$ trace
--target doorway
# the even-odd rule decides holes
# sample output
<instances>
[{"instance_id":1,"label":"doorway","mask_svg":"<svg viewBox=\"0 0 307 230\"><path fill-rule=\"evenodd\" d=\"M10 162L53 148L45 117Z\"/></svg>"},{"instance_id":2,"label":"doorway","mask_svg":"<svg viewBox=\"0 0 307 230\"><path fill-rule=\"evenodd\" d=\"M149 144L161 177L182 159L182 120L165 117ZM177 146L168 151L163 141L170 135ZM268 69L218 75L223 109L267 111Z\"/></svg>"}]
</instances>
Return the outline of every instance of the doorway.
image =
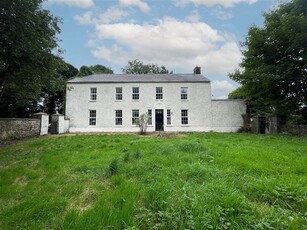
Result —
<instances>
[{"instance_id":1,"label":"doorway","mask_svg":"<svg viewBox=\"0 0 307 230\"><path fill-rule=\"evenodd\" d=\"M155 112L155 131L164 131L164 117L163 110L161 109L156 109Z\"/></svg>"}]
</instances>

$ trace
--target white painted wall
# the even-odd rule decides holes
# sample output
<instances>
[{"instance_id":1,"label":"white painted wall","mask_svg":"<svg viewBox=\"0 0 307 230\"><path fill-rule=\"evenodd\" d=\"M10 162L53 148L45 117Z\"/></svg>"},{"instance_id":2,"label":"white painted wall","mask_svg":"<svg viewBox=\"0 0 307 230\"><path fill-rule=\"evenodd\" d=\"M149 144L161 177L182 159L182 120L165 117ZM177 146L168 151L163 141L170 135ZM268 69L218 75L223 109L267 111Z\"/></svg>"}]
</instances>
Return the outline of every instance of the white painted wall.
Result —
<instances>
[{"instance_id":1,"label":"white painted wall","mask_svg":"<svg viewBox=\"0 0 307 230\"><path fill-rule=\"evenodd\" d=\"M239 129L244 125L244 121L242 115L246 115L246 105L244 100L232 100L226 99L224 100L212 100L212 130L218 132L235 132Z\"/></svg>"},{"instance_id":2,"label":"white painted wall","mask_svg":"<svg viewBox=\"0 0 307 230\"><path fill-rule=\"evenodd\" d=\"M70 83L67 85L66 108L66 118L70 119L70 132L116 132L139 131L138 127L132 124L132 109L139 109L140 114L147 112L148 109L152 109L153 117L153 125L148 127L147 131L155 131L155 109L164 109L164 115L165 131L207 131L211 130L211 90L210 83L202 82L204 83L80 83ZM115 126L115 110L123 110L123 126ZM188 109L189 117L189 125L181 125L181 109ZM97 116L97 121L96 126L89 126L89 110L96 110ZM115 87L123 87L123 101L115 101ZM140 101L132 101L132 87L139 87L140 91ZM97 101L90 101L90 87L97 87ZM184 101L181 100L181 87L188 87L188 100ZM172 114L172 125L166 125L166 110L171 108ZM163 87L163 100L156 100L156 87Z\"/></svg>"}]
</instances>

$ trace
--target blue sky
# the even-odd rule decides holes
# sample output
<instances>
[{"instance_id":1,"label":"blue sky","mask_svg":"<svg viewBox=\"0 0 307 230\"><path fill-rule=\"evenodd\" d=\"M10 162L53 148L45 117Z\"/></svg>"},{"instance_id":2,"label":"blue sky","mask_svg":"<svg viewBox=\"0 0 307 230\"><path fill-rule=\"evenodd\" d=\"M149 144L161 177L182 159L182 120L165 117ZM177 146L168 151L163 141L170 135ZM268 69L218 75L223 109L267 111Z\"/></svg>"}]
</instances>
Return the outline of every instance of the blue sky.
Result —
<instances>
[{"instance_id":1,"label":"blue sky","mask_svg":"<svg viewBox=\"0 0 307 230\"><path fill-rule=\"evenodd\" d=\"M224 98L239 85L228 78L228 73L233 72L238 66L242 57L240 43L244 41L250 25L263 26L262 14L273 8L277 1L272 0L49 0L43 5L55 16L60 16L63 20L61 27L62 32L58 36L61 40L60 47L65 50L63 56L66 62L70 63L78 68L83 65L90 65L101 64L113 69L115 73L121 73L121 69L131 60L137 59L147 63L162 65L176 73L192 73L194 67L199 65L202 69L202 74L212 81L212 93L214 98Z\"/></svg>"}]
</instances>

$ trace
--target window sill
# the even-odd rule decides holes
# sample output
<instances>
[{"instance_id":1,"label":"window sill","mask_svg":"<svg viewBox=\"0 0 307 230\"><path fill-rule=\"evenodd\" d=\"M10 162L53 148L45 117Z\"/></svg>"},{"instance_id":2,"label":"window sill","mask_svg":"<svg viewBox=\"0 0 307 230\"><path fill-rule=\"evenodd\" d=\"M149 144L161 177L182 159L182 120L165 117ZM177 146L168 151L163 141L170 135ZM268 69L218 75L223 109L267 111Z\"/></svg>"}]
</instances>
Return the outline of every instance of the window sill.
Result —
<instances>
[{"instance_id":1,"label":"window sill","mask_svg":"<svg viewBox=\"0 0 307 230\"><path fill-rule=\"evenodd\" d=\"M139 102L139 100L132 100L132 102Z\"/></svg>"},{"instance_id":2,"label":"window sill","mask_svg":"<svg viewBox=\"0 0 307 230\"><path fill-rule=\"evenodd\" d=\"M122 100L115 100L115 102L122 102Z\"/></svg>"},{"instance_id":3,"label":"window sill","mask_svg":"<svg viewBox=\"0 0 307 230\"><path fill-rule=\"evenodd\" d=\"M165 125L165 127L173 127L173 125Z\"/></svg>"},{"instance_id":4,"label":"window sill","mask_svg":"<svg viewBox=\"0 0 307 230\"><path fill-rule=\"evenodd\" d=\"M190 125L186 124L181 124L181 127L190 127Z\"/></svg>"},{"instance_id":5,"label":"window sill","mask_svg":"<svg viewBox=\"0 0 307 230\"><path fill-rule=\"evenodd\" d=\"M96 102L98 100L89 100L89 102Z\"/></svg>"},{"instance_id":6,"label":"window sill","mask_svg":"<svg viewBox=\"0 0 307 230\"><path fill-rule=\"evenodd\" d=\"M190 100L186 99L181 99L181 102L188 102Z\"/></svg>"}]
</instances>

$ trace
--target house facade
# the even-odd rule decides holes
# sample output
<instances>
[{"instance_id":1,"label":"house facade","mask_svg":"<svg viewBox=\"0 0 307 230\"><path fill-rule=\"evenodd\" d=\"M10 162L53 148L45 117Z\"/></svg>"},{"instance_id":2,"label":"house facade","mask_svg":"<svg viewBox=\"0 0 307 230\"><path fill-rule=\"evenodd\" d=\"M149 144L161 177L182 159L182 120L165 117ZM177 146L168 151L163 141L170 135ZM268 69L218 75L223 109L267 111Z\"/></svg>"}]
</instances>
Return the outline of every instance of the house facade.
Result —
<instances>
[{"instance_id":1,"label":"house facade","mask_svg":"<svg viewBox=\"0 0 307 230\"><path fill-rule=\"evenodd\" d=\"M147 113L148 117L148 126L147 131L151 132L156 131L203 131L234 132L244 125L242 116L246 111L246 106L244 100L211 100L211 85L209 80L200 74L101 74L75 78L67 82L66 105L65 115L70 121L69 132L135 132L139 131L136 121L141 114Z\"/></svg>"}]
</instances>

